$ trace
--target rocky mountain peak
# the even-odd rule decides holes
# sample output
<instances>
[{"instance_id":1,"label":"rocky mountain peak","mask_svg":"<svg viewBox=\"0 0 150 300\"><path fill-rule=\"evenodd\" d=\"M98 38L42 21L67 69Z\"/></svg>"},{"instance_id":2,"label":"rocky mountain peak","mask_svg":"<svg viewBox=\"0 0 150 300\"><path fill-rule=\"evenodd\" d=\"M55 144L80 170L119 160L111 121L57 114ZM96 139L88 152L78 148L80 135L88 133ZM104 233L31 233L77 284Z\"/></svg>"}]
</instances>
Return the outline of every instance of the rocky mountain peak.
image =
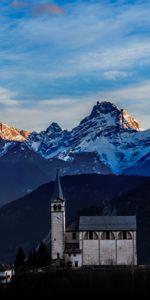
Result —
<instances>
[{"instance_id":1,"label":"rocky mountain peak","mask_svg":"<svg viewBox=\"0 0 150 300\"><path fill-rule=\"evenodd\" d=\"M27 139L29 135L29 131L25 130L21 130L20 133L25 139Z\"/></svg>"},{"instance_id":2,"label":"rocky mountain peak","mask_svg":"<svg viewBox=\"0 0 150 300\"><path fill-rule=\"evenodd\" d=\"M98 117L102 114L107 114L115 111L119 111L118 107L112 103L108 101L103 101L101 102L97 101L96 106L95 104L90 115L90 119L94 117Z\"/></svg>"},{"instance_id":3,"label":"rocky mountain peak","mask_svg":"<svg viewBox=\"0 0 150 300\"><path fill-rule=\"evenodd\" d=\"M102 127L106 129L107 128L117 127L118 128L136 130L136 131L140 130L140 125L137 120L130 116L126 110L122 109L121 109L116 105L112 103L109 101L103 101L101 102L97 101L96 105L94 105L90 115L82 120L80 124L81 125L89 121L89 120L92 121L96 119L97 122L100 122Z\"/></svg>"},{"instance_id":4,"label":"rocky mountain peak","mask_svg":"<svg viewBox=\"0 0 150 300\"><path fill-rule=\"evenodd\" d=\"M23 130L19 131L19 130L13 127L8 126L7 124L1 123L0 124L0 138L5 140L14 141L22 141L26 140L27 136L28 138L29 132L25 130Z\"/></svg>"},{"instance_id":5,"label":"rocky mountain peak","mask_svg":"<svg viewBox=\"0 0 150 300\"><path fill-rule=\"evenodd\" d=\"M54 122L53 121L47 129L46 128L46 133L58 133L62 131L61 127L56 123Z\"/></svg>"},{"instance_id":6,"label":"rocky mountain peak","mask_svg":"<svg viewBox=\"0 0 150 300\"><path fill-rule=\"evenodd\" d=\"M126 128L131 128L138 131L139 130L141 129L139 122L136 119L129 115L127 111L122 109L121 111L120 118L120 123L121 123L123 128L125 129Z\"/></svg>"}]
</instances>

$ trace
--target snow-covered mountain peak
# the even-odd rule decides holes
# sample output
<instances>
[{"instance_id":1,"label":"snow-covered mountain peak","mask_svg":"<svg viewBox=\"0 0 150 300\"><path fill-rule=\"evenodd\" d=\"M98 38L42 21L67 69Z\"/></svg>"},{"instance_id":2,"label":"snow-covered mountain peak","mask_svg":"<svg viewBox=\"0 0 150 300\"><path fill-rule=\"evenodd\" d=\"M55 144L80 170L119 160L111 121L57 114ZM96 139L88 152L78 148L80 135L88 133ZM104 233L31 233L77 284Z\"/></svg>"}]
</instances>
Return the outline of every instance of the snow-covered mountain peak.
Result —
<instances>
[{"instance_id":1,"label":"snow-covered mountain peak","mask_svg":"<svg viewBox=\"0 0 150 300\"><path fill-rule=\"evenodd\" d=\"M109 129L112 130L112 126L114 128L121 129L125 129L136 130L136 131L140 130L140 126L137 120L130 116L126 110L122 109L121 109L116 105L112 103L109 101L103 101L101 102L97 101L96 106L95 104L89 116L85 117L80 123L80 125L84 125L85 127L85 123L89 122L95 122L102 126L103 130Z\"/></svg>"},{"instance_id":2,"label":"snow-covered mountain peak","mask_svg":"<svg viewBox=\"0 0 150 300\"><path fill-rule=\"evenodd\" d=\"M94 117L100 117L102 113L103 114L106 114L118 111L119 110L117 106L112 103L108 101L103 101L101 102L97 101L96 106L95 104L90 115L90 119Z\"/></svg>"},{"instance_id":3,"label":"snow-covered mountain peak","mask_svg":"<svg viewBox=\"0 0 150 300\"><path fill-rule=\"evenodd\" d=\"M108 114L112 117L118 115L119 117L120 111L117 106L112 103L108 101L103 101L101 102L97 101L96 105L94 105L91 112L89 116L85 117L80 123L80 125L87 122L87 121L92 120L100 120L106 118L107 120Z\"/></svg>"},{"instance_id":4,"label":"snow-covered mountain peak","mask_svg":"<svg viewBox=\"0 0 150 300\"><path fill-rule=\"evenodd\" d=\"M127 111L122 109L121 111L120 120L123 128L131 128L137 131L141 130L140 124L139 123L136 119L129 115Z\"/></svg>"},{"instance_id":5,"label":"snow-covered mountain peak","mask_svg":"<svg viewBox=\"0 0 150 300\"><path fill-rule=\"evenodd\" d=\"M56 133L60 133L62 130L60 126L56 123L54 122L53 121L47 129L46 129L45 133L49 135L52 134Z\"/></svg>"},{"instance_id":6,"label":"snow-covered mountain peak","mask_svg":"<svg viewBox=\"0 0 150 300\"><path fill-rule=\"evenodd\" d=\"M11 127L4 123L0 123L0 138L4 140L15 141L25 141L29 134L29 132L25 130L23 130L19 131L19 130L13 127Z\"/></svg>"}]
</instances>

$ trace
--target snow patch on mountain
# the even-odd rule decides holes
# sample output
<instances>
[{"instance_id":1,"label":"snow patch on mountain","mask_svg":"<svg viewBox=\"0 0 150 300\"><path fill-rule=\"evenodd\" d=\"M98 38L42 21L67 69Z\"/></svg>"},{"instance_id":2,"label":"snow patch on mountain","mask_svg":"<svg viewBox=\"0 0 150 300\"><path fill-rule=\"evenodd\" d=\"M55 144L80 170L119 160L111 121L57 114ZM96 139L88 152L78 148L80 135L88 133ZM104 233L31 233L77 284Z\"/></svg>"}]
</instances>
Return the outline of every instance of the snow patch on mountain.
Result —
<instances>
[{"instance_id":1,"label":"snow patch on mountain","mask_svg":"<svg viewBox=\"0 0 150 300\"><path fill-rule=\"evenodd\" d=\"M13 146L12 145L12 142L4 142L3 145L1 143L0 147L1 145L0 150L1 150L0 153L0 157L4 155L8 152L9 147Z\"/></svg>"}]
</instances>

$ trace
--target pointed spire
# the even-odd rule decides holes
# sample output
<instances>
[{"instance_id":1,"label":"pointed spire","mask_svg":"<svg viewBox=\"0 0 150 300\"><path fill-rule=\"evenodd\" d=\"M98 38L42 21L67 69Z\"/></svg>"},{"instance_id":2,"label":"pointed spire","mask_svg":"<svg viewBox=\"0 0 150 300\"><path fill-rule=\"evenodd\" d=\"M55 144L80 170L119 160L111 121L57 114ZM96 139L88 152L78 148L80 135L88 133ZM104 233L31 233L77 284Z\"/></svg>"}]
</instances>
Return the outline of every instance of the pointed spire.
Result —
<instances>
[{"instance_id":1,"label":"pointed spire","mask_svg":"<svg viewBox=\"0 0 150 300\"><path fill-rule=\"evenodd\" d=\"M61 185L59 174L59 169L57 169L56 179L55 182L54 191L52 196L52 200L58 199L64 201L64 198Z\"/></svg>"}]
</instances>

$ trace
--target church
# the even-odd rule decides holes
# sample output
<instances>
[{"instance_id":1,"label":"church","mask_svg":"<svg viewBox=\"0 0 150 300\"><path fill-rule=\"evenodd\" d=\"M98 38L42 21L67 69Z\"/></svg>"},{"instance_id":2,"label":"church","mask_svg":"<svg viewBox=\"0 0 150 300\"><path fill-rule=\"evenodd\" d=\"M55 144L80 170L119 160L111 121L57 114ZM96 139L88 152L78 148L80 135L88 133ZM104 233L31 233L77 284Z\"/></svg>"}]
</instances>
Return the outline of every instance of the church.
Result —
<instances>
[{"instance_id":1,"label":"church","mask_svg":"<svg viewBox=\"0 0 150 300\"><path fill-rule=\"evenodd\" d=\"M78 221L74 222L67 227L66 228L65 211L65 200L64 198L58 171L57 173L53 195L51 199L51 260L53 265L58 264L62 261L66 265L76 268L84 266L116 265L137 265L136 238L136 216L80 216Z\"/></svg>"}]
</instances>

